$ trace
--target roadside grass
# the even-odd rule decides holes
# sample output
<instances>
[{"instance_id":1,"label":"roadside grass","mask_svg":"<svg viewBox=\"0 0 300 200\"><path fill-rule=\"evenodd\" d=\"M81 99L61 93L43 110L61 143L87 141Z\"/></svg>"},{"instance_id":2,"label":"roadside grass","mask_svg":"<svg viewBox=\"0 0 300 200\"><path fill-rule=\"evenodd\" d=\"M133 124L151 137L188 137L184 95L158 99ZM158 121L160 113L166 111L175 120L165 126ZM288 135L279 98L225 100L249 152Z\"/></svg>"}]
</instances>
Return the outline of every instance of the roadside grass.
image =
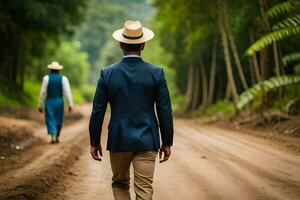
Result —
<instances>
[{"instance_id":1,"label":"roadside grass","mask_svg":"<svg viewBox=\"0 0 300 200\"><path fill-rule=\"evenodd\" d=\"M227 100L219 100L214 104L210 106L204 110L201 110L197 111L196 115L200 117L206 117L219 116L223 118L229 118L233 117L236 113L235 108L233 103Z\"/></svg>"},{"instance_id":2,"label":"roadside grass","mask_svg":"<svg viewBox=\"0 0 300 200\"><path fill-rule=\"evenodd\" d=\"M4 92L0 90L0 108L7 108L5 107L14 108L18 108L24 106L32 108L36 108L38 106L40 87L41 89L41 83L35 80L29 79L31 78L26 78L24 82L24 92L21 94L10 93ZM76 104L82 104L86 102L91 102L93 98L95 88L93 86L89 85L85 85L80 88L76 88L71 86L72 93L75 105Z\"/></svg>"},{"instance_id":3,"label":"roadside grass","mask_svg":"<svg viewBox=\"0 0 300 200\"><path fill-rule=\"evenodd\" d=\"M12 98L8 97L5 93L0 90L0 105L1 109L3 107L13 107L17 108L21 106L21 103L18 101Z\"/></svg>"}]
</instances>

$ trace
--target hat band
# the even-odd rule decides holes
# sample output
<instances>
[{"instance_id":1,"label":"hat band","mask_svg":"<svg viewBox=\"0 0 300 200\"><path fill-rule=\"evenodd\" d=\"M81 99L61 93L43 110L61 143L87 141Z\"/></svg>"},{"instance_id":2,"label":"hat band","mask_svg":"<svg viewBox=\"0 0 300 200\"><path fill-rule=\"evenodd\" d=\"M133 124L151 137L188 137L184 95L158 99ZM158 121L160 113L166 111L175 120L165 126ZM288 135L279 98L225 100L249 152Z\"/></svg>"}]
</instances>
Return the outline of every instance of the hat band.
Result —
<instances>
[{"instance_id":1,"label":"hat band","mask_svg":"<svg viewBox=\"0 0 300 200\"><path fill-rule=\"evenodd\" d=\"M143 37L143 32L142 35L135 37L128 36L122 33L122 36L127 39L139 39Z\"/></svg>"}]
</instances>

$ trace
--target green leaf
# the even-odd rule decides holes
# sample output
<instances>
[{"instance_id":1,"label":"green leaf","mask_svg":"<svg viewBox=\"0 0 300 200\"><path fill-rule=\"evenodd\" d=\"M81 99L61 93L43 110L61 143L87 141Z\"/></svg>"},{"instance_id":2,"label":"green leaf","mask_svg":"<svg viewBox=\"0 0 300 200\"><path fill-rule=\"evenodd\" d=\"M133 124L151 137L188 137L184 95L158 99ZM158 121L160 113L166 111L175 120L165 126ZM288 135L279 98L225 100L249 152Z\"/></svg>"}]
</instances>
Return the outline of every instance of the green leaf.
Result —
<instances>
[{"instance_id":1,"label":"green leaf","mask_svg":"<svg viewBox=\"0 0 300 200\"><path fill-rule=\"evenodd\" d=\"M284 66L286 66L290 64L295 62L299 62L300 60L300 52L296 52L298 53L294 53L286 55L282 58L282 59Z\"/></svg>"},{"instance_id":2,"label":"green leaf","mask_svg":"<svg viewBox=\"0 0 300 200\"><path fill-rule=\"evenodd\" d=\"M290 0L278 4L274 6L267 11L267 16L271 18L277 17L284 14L288 13L292 10L299 8L300 8L300 1L296 0Z\"/></svg>"},{"instance_id":3,"label":"green leaf","mask_svg":"<svg viewBox=\"0 0 300 200\"><path fill-rule=\"evenodd\" d=\"M284 20L278 23L272 27L273 30L277 30L291 27L295 27L300 25L300 15L298 14L299 15L295 15Z\"/></svg>"},{"instance_id":4,"label":"green leaf","mask_svg":"<svg viewBox=\"0 0 300 200\"><path fill-rule=\"evenodd\" d=\"M247 90L240 94L237 104L237 109L241 110L243 108L255 99L270 91L287 85L300 83L300 76L287 75L283 75L281 76L277 76L256 84Z\"/></svg>"},{"instance_id":5,"label":"green leaf","mask_svg":"<svg viewBox=\"0 0 300 200\"><path fill-rule=\"evenodd\" d=\"M300 25L297 26L281 29L268 34L264 36L257 41L247 49L246 54L249 56L253 55L256 52L261 50L274 42L279 41L292 36L300 34Z\"/></svg>"}]
</instances>

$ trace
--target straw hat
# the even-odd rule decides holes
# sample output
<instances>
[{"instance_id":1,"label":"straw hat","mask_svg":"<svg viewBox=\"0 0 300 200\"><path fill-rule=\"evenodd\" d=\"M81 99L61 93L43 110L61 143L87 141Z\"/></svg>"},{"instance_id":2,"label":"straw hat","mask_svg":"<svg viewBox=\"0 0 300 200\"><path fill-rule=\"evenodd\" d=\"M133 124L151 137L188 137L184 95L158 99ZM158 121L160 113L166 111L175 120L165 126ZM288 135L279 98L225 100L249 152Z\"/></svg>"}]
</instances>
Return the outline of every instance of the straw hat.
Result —
<instances>
[{"instance_id":1,"label":"straw hat","mask_svg":"<svg viewBox=\"0 0 300 200\"><path fill-rule=\"evenodd\" d=\"M64 67L57 62L58 61L53 61L51 64L47 65L48 70L49 69L56 70L62 70L63 68Z\"/></svg>"},{"instance_id":2,"label":"straw hat","mask_svg":"<svg viewBox=\"0 0 300 200\"><path fill-rule=\"evenodd\" d=\"M146 42L150 40L154 37L154 33L150 30L142 26L141 22L137 21L126 21L124 25L124 28L117 30L112 34L112 37L116 40L123 43L132 44L137 44Z\"/></svg>"}]
</instances>

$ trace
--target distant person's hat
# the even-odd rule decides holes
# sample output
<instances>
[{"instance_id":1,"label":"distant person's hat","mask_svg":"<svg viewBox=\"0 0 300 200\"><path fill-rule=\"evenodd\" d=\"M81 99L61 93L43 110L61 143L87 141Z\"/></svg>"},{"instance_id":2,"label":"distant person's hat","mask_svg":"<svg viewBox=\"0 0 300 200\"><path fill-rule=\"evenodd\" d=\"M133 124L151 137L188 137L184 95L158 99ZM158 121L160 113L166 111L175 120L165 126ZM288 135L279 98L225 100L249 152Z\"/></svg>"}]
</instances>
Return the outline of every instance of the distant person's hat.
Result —
<instances>
[{"instance_id":1,"label":"distant person's hat","mask_svg":"<svg viewBox=\"0 0 300 200\"><path fill-rule=\"evenodd\" d=\"M154 33L150 30L142 26L141 22L137 21L126 21L124 25L124 28L117 30L112 34L112 37L116 40L123 43L132 44L137 44L146 42L150 40L154 37Z\"/></svg>"},{"instance_id":2,"label":"distant person's hat","mask_svg":"<svg viewBox=\"0 0 300 200\"><path fill-rule=\"evenodd\" d=\"M57 62L58 61L53 61L51 64L47 65L48 70L49 69L56 70L62 70L63 68L64 67Z\"/></svg>"}]
</instances>

